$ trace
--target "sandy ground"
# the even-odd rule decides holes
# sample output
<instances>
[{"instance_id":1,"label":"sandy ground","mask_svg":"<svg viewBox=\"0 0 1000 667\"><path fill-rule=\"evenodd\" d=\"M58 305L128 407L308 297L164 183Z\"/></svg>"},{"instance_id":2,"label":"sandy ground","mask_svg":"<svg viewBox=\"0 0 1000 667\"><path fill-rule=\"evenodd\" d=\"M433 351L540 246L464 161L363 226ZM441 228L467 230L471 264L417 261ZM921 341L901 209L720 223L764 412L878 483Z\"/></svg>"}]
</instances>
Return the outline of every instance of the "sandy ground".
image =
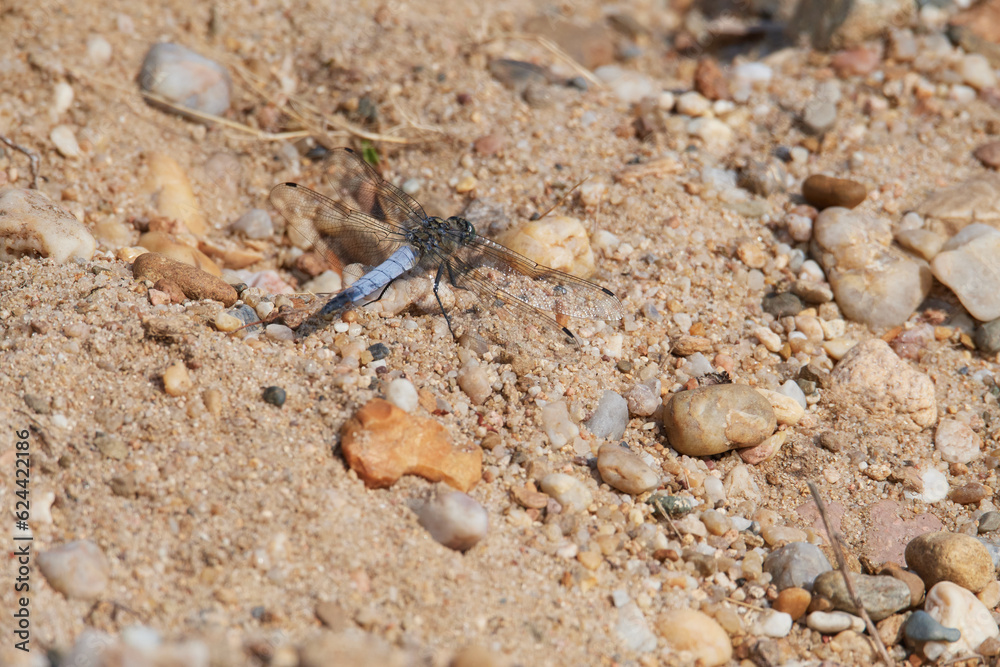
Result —
<instances>
[{"instance_id":1,"label":"sandy ground","mask_svg":"<svg viewBox=\"0 0 1000 667\"><path fill-rule=\"evenodd\" d=\"M509 489L523 484L533 465L599 480L572 451L548 448L535 403L496 395L484 407L474 406L455 385L458 352L436 316L410 311L395 318L361 317L363 341L389 346L388 368L455 407L438 418L457 442L480 442L487 432L477 415L502 416L505 458L486 453L487 477L471 493L489 511L491 528L485 541L463 555L436 544L418 524L407 503L426 494L429 483L409 476L388 490L367 491L336 451L343 420L385 387L371 370L339 368L327 348L335 343L332 330L296 342L242 341L208 326L220 304L152 306L126 263L104 254L90 262L61 264L28 258L1 266L0 414L10 436L0 443L1 478L10 500L14 429L32 428L33 493L54 492L51 523L33 526L36 550L84 537L98 543L111 564L111 582L92 616L89 602L68 600L33 575L33 643L38 650L65 651L88 625L113 634L140 623L172 639L204 637L234 664L265 663L276 647L296 646L320 630L317 604L334 600L346 619L431 664L446 664L458 647L477 642L497 656L525 665L632 664L645 659L621 646L611 592L647 593L645 615L692 603L689 593L649 590L650 574L629 565L652 557L627 540L594 573L560 557L542 524L511 521ZM455 214L475 196L503 204L515 222L544 211L584 176L609 185L609 198L590 208L571 197L562 212L581 218L589 231L612 230L633 252L597 255L596 280L621 296L631 324L621 356L636 365L633 376L599 353L558 368L544 367L530 379L546 393L572 387L571 414L587 417L606 388L625 395L642 367L653 363L668 389L681 362L665 352L680 330L670 315L686 312L712 342L712 351L733 357L737 381L774 389L789 376L779 355L754 355L758 345L748 332L764 320L760 299L786 276L774 263L775 232L764 221L699 196L702 167L730 167L804 140L791 119L829 68L798 50L773 64L782 80L747 118L726 150L711 153L685 137L634 138L630 108L604 87L582 93L559 88L552 106L534 109L490 76L485 64L495 56L534 61L574 73L538 43L510 37L537 9L517 0L448 8L432 3L156 3L139 6L110 0L64 5L46 2L9 8L0 14L0 131L42 154L43 191L94 227L110 220L138 238L132 222L155 213L143 185L148 154L165 151L183 167L215 237L250 207L265 207L268 189L284 179L318 184L307 161L289 160L288 144L232 129L203 127L150 107L136 94L134 81L145 51L156 41L176 41L220 62L245 67L266 83L269 100L237 81L232 120L280 132L274 105L293 93L330 115L366 94L378 103L380 132L421 142L411 145L376 143L389 180L421 179L417 198L430 213ZM982 102L932 115L890 108L873 122L861 91L842 103L837 127L867 126L862 140L840 133L792 174L847 173L874 192L866 206L911 209L932 190L980 170L969 152L984 139L992 110ZM915 513L931 510L949 529L969 523L969 510L947 502L933 508L902 499L898 485L877 483L856 473L858 460L929 458L932 432L904 433L874 421L839 419L820 401L777 458L754 469L761 506L797 527L809 525L793 511L808 500L806 480L817 480L826 499L844 506L843 530L854 551L866 544L866 507L883 498L899 499ZM913 365L935 380L939 410L995 414L996 404L967 373L993 364L948 340L933 343ZM623 9L654 31L629 66L668 90L690 88L692 64L659 41L677 15L638 2ZM633 507L607 487L594 485L599 512L572 520L563 531L614 524ZM634 417L624 441L662 460L670 456L662 430ZM667 155L678 167L665 176L618 182L615 177L630 161ZM754 288L734 248L757 238L768 255L763 289ZM47 137L57 123L68 123L87 139L82 158L63 159ZM176 361L185 361L196 387L186 398L166 395L160 376ZM155 340L141 325L153 313L191 330L178 340ZM815 658L818 636L798 626L785 641L793 657ZM219 152L236 157L232 186L213 180L205 163ZM852 450L834 454L816 447L815 436L831 427L849 435ZM96 67L84 56L91 35L102 35L114 46L110 64ZM99 433L114 433L129 449L123 460L108 459L94 444ZM502 153L484 158L471 150L473 140L497 131L505 136ZM71 83L75 102L62 118L51 117L56 82ZM603 10L596 2L562 8L575 22L598 23ZM0 166L24 188L28 169L21 155L7 151ZM289 398L281 410L260 400L262 386L283 386ZM775 219L797 199L779 192L765 201ZM201 395L212 388L224 396L221 415L206 410ZM669 317L652 323L639 310L650 299ZM25 394L43 397L52 408L41 415L25 406ZM279 244L270 243L258 268L277 267ZM474 193L458 194L454 185L469 173L479 181ZM740 461L729 453L708 463L724 473ZM0 662L31 665L9 650L6 632ZM847 334L859 340L882 334L850 323ZM936 305L957 316L962 311L943 290ZM115 495L114 479L134 482L134 494ZM3 584L0 606L13 605L11 585ZM360 146L356 137L334 132L335 142ZM644 357L649 346L662 343L663 355ZM836 484L822 473L840 471Z\"/></svg>"}]
</instances>

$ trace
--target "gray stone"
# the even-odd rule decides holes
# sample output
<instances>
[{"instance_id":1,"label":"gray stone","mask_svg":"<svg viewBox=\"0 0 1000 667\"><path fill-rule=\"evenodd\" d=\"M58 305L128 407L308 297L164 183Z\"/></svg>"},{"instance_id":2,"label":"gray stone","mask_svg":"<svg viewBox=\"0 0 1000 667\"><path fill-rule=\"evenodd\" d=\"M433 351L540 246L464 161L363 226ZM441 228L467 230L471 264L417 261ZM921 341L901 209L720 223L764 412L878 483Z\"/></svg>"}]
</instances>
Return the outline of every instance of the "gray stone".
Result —
<instances>
[{"instance_id":1,"label":"gray stone","mask_svg":"<svg viewBox=\"0 0 1000 667\"><path fill-rule=\"evenodd\" d=\"M597 408L590 420L585 423L587 427L597 438L608 438L617 440L623 436L629 421L628 405L626 399L615 392L607 389L600 398Z\"/></svg>"},{"instance_id":2,"label":"gray stone","mask_svg":"<svg viewBox=\"0 0 1000 667\"><path fill-rule=\"evenodd\" d=\"M231 83L230 75L221 65L185 47L170 43L159 43L152 46L146 54L139 76L139 84L143 90L157 95L177 105L212 115L221 116L229 108Z\"/></svg>"},{"instance_id":3,"label":"gray stone","mask_svg":"<svg viewBox=\"0 0 1000 667\"><path fill-rule=\"evenodd\" d=\"M977 349L988 354L994 354L1000 351L1000 318L988 322L978 327L974 335L974 341Z\"/></svg>"},{"instance_id":4,"label":"gray stone","mask_svg":"<svg viewBox=\"0 0 1000 667\"><path fill-rule=\"evenodd\" d=\"M633 495L638 495L654 489L659 485L660 476L638 456L625 448L613 443L606 443L600 448L597 459L597 467L603 481L619 491Z\"/></svg>"},{"instance_id":5,"label":"gray stone","mask_svg":"<svg viewBox=\"0 0 1000 667\"><path fill-rule=\"evenodd\" d=\"M254 208L245 213L230 226L233 230L241 233L248 238L253 239L259 239L270 238L274 233L274 226L271 217L267 211L262 209Z\"/></svg>"},{"instance_id":6,"label":"gray stone","mask_svg":"<svg viewBox=\"0 0 1000 667\"><path fill-rule=\"evenodd\" d=\"M880 621L898 611L910 607L911 597L910 590L905 582L890 576L873 576L854 573L849 573L852 583L861 603L873 621ZM835 609L854 614L860 614L851 599L841 571L837 570L824 573L818 576L814 582L813 593L830 601Z\"/></svg>"},{"instance_id":7,"label":"gray stone","mask_svg":"<svg viewBox=\"0 0 1000 667\"><path fill-rule=\"evenodd\" d=\"M924 610L916 610L908 618L904 627L904 636L911 642L941 641L948 642L955 642L961 637L961 633L958 629L945 627Z\"/></svg>"},{"instance_id":8,"label":"gray stone","mask_svg":"<svg viewBox=\"0 0 1000 667\"><path fill-rule=\"evenodd\" d=\"M762 301L762 307L765 312L770 314L777 319L784 317L796 315L803 310L803 305L799 297L792 293L787 292L765 296Z\"/></svg>"},{"instance_id":9,"label":"gray stone","mask_svg":"<svg viewBox=\"0 0 1000 667\"><path fill-rule=\"evenodd\" d=\"M779 591L792 587L797 587L812 591L814 582L819 575L832 569L828 559L818 547L812 544L804 542L791 542L768 555L763 564L764 570L772 575L772 581Z\"/></svg>"},{"instance_id":10,"label":"gray stone","mask_svg":"<svg viewBox=\"0 0 1000 667\"><path fill-rule=\"evenodd\" d=\"M979 518L978 527L978 531L980 534L990 532L1000 529L1000 512L994 511L987 511Z\"/></svg>"}]
</instances>

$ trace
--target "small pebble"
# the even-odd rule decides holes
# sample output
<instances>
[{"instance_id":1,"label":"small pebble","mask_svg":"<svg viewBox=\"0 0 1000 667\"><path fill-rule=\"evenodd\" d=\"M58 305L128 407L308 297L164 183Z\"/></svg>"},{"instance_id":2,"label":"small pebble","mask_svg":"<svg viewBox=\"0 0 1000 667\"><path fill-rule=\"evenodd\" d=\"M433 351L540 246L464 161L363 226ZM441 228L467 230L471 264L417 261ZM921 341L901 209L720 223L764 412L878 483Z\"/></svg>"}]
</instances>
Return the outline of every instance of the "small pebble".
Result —
<instances>
[{"instance_id":1,"label":"small pebble","mask_svg":"<svg viewBox=\"0 0 1000 667\"><path fill-rule=\"evenodd\" d=\"M660 476L637 455L615 443L606 443L600 447L597 459L597 467L603 481L615 489L631 495L638 495L654 489L659 485Z\"/></svg>"},{"instance_id":2,"label":"small pebble","mask_svg":"<svg viewBox=\"0 0 1000 667\"><path fill-rule=\"evenodd\" d=\"M53 143L60 154L67 158L72 158L79 157L82 153L74 132L72 128L66 125L58 125L50 132L50 139Z\"/></svg>"},{"instance_id":3,"label":"small pebble","mask_svg":"<svg viewBox=\"0 0 1000 667\"><path fill-rule=\"evenodd\" d=\"M904 627L904 634L907 639L913 642L937 641L944 642L955 642L961 637L961 633L958 629L945 627L924 610L916 610L908 618Z\"/></svg>"},{"instance_id":4,"label":"small pebble","mask_svg":"<svg viewBox=\"0 0 1000 667\"><path fill-rule=\"evenodd\" d=\"M821 134L831 129L835 124L837 117L837 108L836 104L821 98L817 98L806 105L802 118L802 123L807 131L812 134Z\"/></svg>"},{"instance_id":5,"label":"small pebble","mask_svg":"<svg viewBox=\"0 0 1000 667\"><path fill-rule=\"evenodd\" d=\"M980 534L997 531L1000 527L1000 512L996 511L987 511L979 518L978 527L978 531Z\"/></svg>"},{"instance_id":6,"label":"small pebble","mask_svg":"<svg viewBox=\"0 0 1000 667\"><path fill-rule=\"evenodd\" d=\"M974 338L976 349L987 354L995 354L1000 351L1000 319L997 319L981 324L976 330Z\"/></svg>"},{"instance_id":7,"label":"small pebble","mask_svg":"<svg viewBox=\"0 0 1000 667\"><path fill-rule=\"evenodd\" d=\"M186 365L182 362L176 362L165 370L162 377L164 385L164 389L168 395L175 397L185 395L193 386L193 382L190 377Z\"/></svg>"},{"instance_id":8,"label":"small pebble","mask_svg":"<svg viewBox=\"0 0 1000 667\"><path fill-rule=\"evenodd\" d=\"M808 591L812 590L814 581L819 575L832 569L828 560L821 550L815 545L804 542L793 542L771 552L764 561L763 566L764 570L772 575L772 581L779 591L792 587L802 588Z\"/></svg>"},{"instance_id":9,"label":"small pebble","mask_svg":"<svg viewBox=\"0 0 1000 667\"><path fill-rule=\"evenodd\" d=\"M267 211L262 209L254 208L245 213L231 225L231 229L251 239L264 239L269 238L274 235L274 226L271 217Z\"/></svg>"},{"instance_id":10,"label":"small pebble","mask_svg":"<svg viewBox=\"0 0 1000 667\"><path fill-rule=\"evenodd\" d=\"M996 169L1000 168L1000 141L991 141L981 145L975 149L973 153L974 157L982 162L984 166Z\"/></svg>"},{"instance_id":11,"label":"small pebble","mask_svg":"<svg viewBox=\"0 0 1000 667\"><path fill-rule=\"evenodd\" d=\"M788 614L794 621L800 619L806 612L812 599L811 594L807 590L797 587L790 587L782 590L772 604L773 608L778 611Z\"/></svg>"},{"instance_id":12,"label":"small pebble","mask_svg":"<svg viewBox=\"0 0 1000 667\"><path fill-rule=\"evenodd\" d=\"M977 53L972 53L964 56L961 61L960 66L960 74L964 82L970 86L978 90L982 90L992 88L997 85L997 77L992 65L985 56Z\"/></svg>"},{"instance_id":13,"label":"small pebble","mask_svg":"<svg viewBox=\"0 0 1000 667\"><path fill-rule=\"evenodd\" d=\"M97 35L91 35L87 40L86 50L88 60L96 65L105 66L110 62L112 55L112 46L103 36Z\"/></svg>"},{"instance_id":14,"label":"small pebble","mask_svg":"<svg viewBox=\"0 0 1000 667\"><path fill-rule=\"evenodd\" d=\"M903 582L893 577L885 576L874 576L850 573L852 583L862 605L872 619L877 622L897 612L910 606L911 595L909 587ZM845 584L843 574L838 570L821 573L814 581L813 594L830 601L834 609L854 614L858 613Z\"/></svg>"},{"instance_id":15,"label":"small pebble","mask_svg":"<svg viewBox=\"0 0 1000 667\"><path fill-rule=\"evenodd\" d=\"M774 432L777 423L773 410L766 399L749 386L736 384L720 384L705 386L675 394L664 407L662 420L671 446L680 453L692 456L702 456L718 454L736 448L751 447L760 443Z\"/></svg>"},{"instance_id":16,"label":"small pebble","mask_svg":"<svg viewBox=\"0 0 1000 667\"><path fill-rule=\"evenodd\" d=\"M857 206L867 198L866 188L862 184L852 180L837 178L821 174L815 174L807 178L802 184L802 194L806 201L819 209L823 209L831 207L842 207L851 209Z\"/></svg>"},{"instance_id":17,"label":"small pebble","mask_svg":"<svg viewBox=\"0 0 1000 667\"><path fill-rule=\"evenodd\" d=\"M680 95L676 101L675 109L677 113L695 117L702 116L708 113L711 108L711 101L699 93L694 91L690 91Z\"/></svg>"},{"instance_id":18,"label":"small pebble","mask_svg":"<svg viewBox=\"0 0 1000 667\"><path fill-rule=\"evenodd\" d=\"M981 456L981 439L966 423L953 419L942 418L938 423L934 441L936 450L940 453L942 460L951 463L970 463Z\"/></svg>"},{"instance_id":19,"label":"small pebble","mask_svg":"<svg viewBox=\"0 0 1000 667\"><path fill-rule=\"evenodd\" d=\"M69 598L84 600L94 600L100 597L109 583L110 567L102 550L91 540L79 540L56 546L37 555L37 563L40 571L52 588Z\"/></svg>"},{"instance_id":20,"label":"small pebble","mask_svg":"<svg viewBox=\"0 0 1000 667\"><path fill-rule=\"evenodd\" d=\"M457 376L457 382L462 391L466 393L475 405L482 405L491 396L493 388L485 369L476 359L469 359L459 370Z\"/></svg>"},{"instance_id":21,"label":"small pebble","mask_svg":"<svg viewBox=\"0 0 1000 667\"><path fill-rule=\"evenodd\" d=\"M807 627L822 634L836 634L845 630L851 629L857 632L864 632L865 624L862 618L843 611L834 611L830 612L814 611L807 616L806 621Z\"/></svg>"},{"instance_id":22,"label":"small pebble","mask_svg":"<svg viewBox=\"0 0 1000 667\"><path fill-rule=\"evenodd\" d=\"M970 482L953 489L948 496L949 500L955 503L965 505L978 505L981 500L991 494L986 486L977 482Z\"/></svg>"},{"instance_id":23,"label":"small pebble","mask_svg":"<svg viewBox=\"0 0 1000 667\"><path fill-rule=\"evenodd\" d=\"M562 507L565 512L574 513L586 510L593 501L592 493L580 480L571 475L563 473L551 473L542 478L539 485L542 491L556 500Z\"/></svg>"},{"instance_id":24,"label":"small pebble","mask_svg":"<svg viewBox=\"0 0 1000 667\"><path fill-rule=\"evenodd\" d=\"M216 315L213 321L213 324L218 331L228 333L236 330L244 326L244 322L240 319L231 315L225 311L219 311Z\"/></svg>"},{"instance_id":25,"label":"small pebble","mask_svg":"<svg viewBox=\"0 0 1000 667\"><path fill-rule=\"evenodd\" d=\"M160 96L178 105L216 116L222 116L230 106L231 78L223 66L180 45L165 42L153 45L144 58L139 76L139 84L142 89Z\"/></svg>"},{"instance_id":26,"label":"small pebble","mask_svg":"<svg viewBox=\"0 0 1000 667\"><path fill-rule=\"evenodd\" d=\"M749 631L751 635L756 635L775 638L781 638L787 636L791 630L793 620L789 614L770 609L763 612L755 622Z\"/></svg>"},{"instance_id":27,"label":"small pebble","mask_svg":"<svg viewBox=\"0 0 1000 667\"><path fill-rule=\"evenodd\" d=\"M485 508L468 494L446 488L436 490L430 499L415 510L420 523L429 533L434 540L447 547L459 551L466 551L483 539L488 531L488 514Z\"/></svg>"},{"instance_id":28,"label":"small pebble","mask_svg":"<svg viewBox=\"0 0 1000 667\"><path fill-rule=\"evenodd\" d=\"M162 279L170 280L181 289L186 297L193 300L208 299L222 302L225 306L231 306L238 300L236 290L220 278L200 269L153 252L148 252L136 258L132 267L133 277L137 280L147 279L155 283Z\"/></svg>"},{"instance_id":29,"label":"small pebble","mask_svg":"<svg viewBox=\"0 0 1000 667\"><path fill-rule=\"evenodd\" d=\"M128 454L128 448L121 438L113 434L104 433L99 431L95 435L94 444L101 453L109 458L116 460L122 460L126 458Z\"/></svg>"},{"instance_id":30,"label":"small pebble","mask_svg":"<svg viewBox=\"0 0 1000 667\"><path fill-rule=\"evenodd\" d=\"M411 412L417 409L419 402L419 396L417 390L410 380L403 378L398 378L391 380L386 390L386 398L392 403L405 412Z\"/></svg>"},{"instance_id":31,"label":"small pebble","mask_svg":"<svg viewBox=\"0 0 1000 667\"><path fill-rule=\"evenodd\" d=\"M283 406L286 400L286 394L285 390L277 386L269 386L263 389L262 396L263 400L268 403L280 408Z\"/></svg>"},{"instance_id":32,"label":"small pebble","mask_svg":"<svg viewBox=\"0 0 1000 667\"><path fill-rule=\"evenodd\" d=\"M729 636L716 620L702 612L691 609L678 609L665 612L660 616L655 625L657 632L669 648L678 652L683 651L689 653L693 661L705 667L716 667L729 663L733 653L732 643Z\"/></svg>"},{"instance_id":33,"label":"small pebble","mask_svg":"<svg viewBox=\"0 0 1000 667\"><path fill-rule=\"evenodd\" d=\"M661 380L654 378L642 383L638 383L631 388L626 397L628 409L630 413L637 416L644 417L652 415L660 404L660 396Z\"/></svg>"},{"instance_id":34,"label":"small pebble","mask_svg":"<svg viewBox=\"0 0 1000 667\"><path fill-rule=\"evenodd\" d=\"M614 440L622 438L628 425L629 415L628 404L625 398L611 390L606 390L602 395L593 416L585 423L589 431L599 438L608 438Z\"/></svg>"},{"instance_id":35,"label":"small pebble","mask_svg":"<svg viewBox=\"0 0 1000 667\"><path fill-rule=\"evenodd\" d=\"M795 295L790 292L784 292L782 293L772 294L765 296L762 300L762 307L765 312L770 314L777 319L790 316L794 316L803 310L803 305L800 299Z\"/></svg>"}]
</instances>

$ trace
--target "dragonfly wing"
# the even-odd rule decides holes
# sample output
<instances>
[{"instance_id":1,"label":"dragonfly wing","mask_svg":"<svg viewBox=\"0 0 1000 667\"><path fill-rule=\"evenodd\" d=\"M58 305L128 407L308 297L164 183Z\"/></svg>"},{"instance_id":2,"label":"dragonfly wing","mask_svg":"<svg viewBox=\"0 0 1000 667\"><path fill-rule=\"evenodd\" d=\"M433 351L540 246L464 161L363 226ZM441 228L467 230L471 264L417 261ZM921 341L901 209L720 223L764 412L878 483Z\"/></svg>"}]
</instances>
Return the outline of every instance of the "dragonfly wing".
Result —
<instances>
[{"instance_id":1,"label":"dragonfly wing","mask_svg":"<svg viewBox=\"0 0 1000 667\"><path fill-rule=\"evenodd\" d=\"M461 277L456 276L457 281L479 286L487 285L495 292L502 292L505 300L512 300L538 310L578 318L616 321L625 316L622 305L612 292L596 284L535 262L493 241L477 236L457 250L456 255L461 261Z\"/></svg>"},{"instance_id":2,"label":"dragonfly wing","mask_svg":"<svg viewBox=\"0 0 1000 667\"><path fill-rule=\"evenodd\" d=\"M297 184L285 183L273 187L270 196L270 201L297 233L312 241L316 249L342 267L355 263L373 266L381 264L404 242L404 230L386 220L373 217Z\"/></svg>"},{"instance_id":3,"label":"dragonfly wing","mask_svg":"<svg viewBox=\"0 0 1000 667\"><path fill-rule=\"evenodd\" d=\"M402 228L413 229L420 227L427 216L420 204L397 187L384 180L374 168L363 160L359 154L348 148L339 148L332 151L324 164L324 182L345 198L346 204L374 218L387 221Z\"/></svg>"}]
</instances>

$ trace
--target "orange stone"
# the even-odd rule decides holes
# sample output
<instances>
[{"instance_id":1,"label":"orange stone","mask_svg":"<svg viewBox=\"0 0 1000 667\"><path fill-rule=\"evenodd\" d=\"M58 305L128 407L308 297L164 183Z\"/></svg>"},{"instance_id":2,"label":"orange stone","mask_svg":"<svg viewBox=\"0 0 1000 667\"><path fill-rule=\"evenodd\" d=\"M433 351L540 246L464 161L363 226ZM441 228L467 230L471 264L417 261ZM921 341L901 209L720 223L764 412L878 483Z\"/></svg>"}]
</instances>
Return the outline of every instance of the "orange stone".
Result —
<instances>
[{"instance_id":1,"label":"orange stone","mask_svg":"<svg viewBox=\"0 0 1000 667\"><path fill-rule=\"evenodd\" d=\"M772 606L775 610L789 614L793 620L797 620L804 615L810 604L812 597L810 593L804 589L796 587L791 587L782 590L772 604Z\"/></svg>"},{"instance_id":2,"label":"orange stone","mask_svg":"<svg viewBox=\"0 0 1000 667\"><path fill-rule=\"evenodd\" d=\"M442 481L459 490L467 493L482 477L482 452L478 447L460 448L453 446L445 428L436 420L413 416L384 399L373 399L344 424L341 433L341 448L348 464L370 489L389 487L405 474L414 474L435 482Z\"/></svg>"}]
</instances>

